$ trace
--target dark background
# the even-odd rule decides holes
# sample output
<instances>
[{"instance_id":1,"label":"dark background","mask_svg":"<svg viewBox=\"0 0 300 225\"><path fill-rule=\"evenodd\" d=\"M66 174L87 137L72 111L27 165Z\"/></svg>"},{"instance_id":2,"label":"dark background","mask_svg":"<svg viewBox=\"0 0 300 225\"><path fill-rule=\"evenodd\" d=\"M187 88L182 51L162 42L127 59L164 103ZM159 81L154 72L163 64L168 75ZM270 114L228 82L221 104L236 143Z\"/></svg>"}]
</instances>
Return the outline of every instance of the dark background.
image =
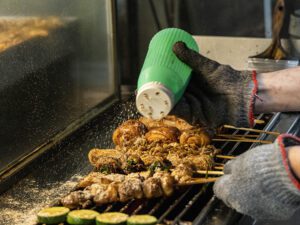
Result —
<instances>
[{"instance_id":1,"label":"dark background","mask_svg":"<svg viewBox=\"0 0 300 225\"><path fill-rule=\"evenodd\" d=\"M146 53L149 42L153 35L161 29L169 27L176 27L181 28L194 35L228 36L241 37L265 37L264 16L264 0L254 0L250 1L246 0L117 0L117 11L118 15L117 20L119 36L118 44L119 46L119 60L121 68L122 84L127 85L136 85L136 81ZM287 15L296 9L300 9L300 0L286 0ZM286 16L285 24L282 37L289 38L288 31L289 16ZM274 0L272 0L272 7L276 4Z\"/></svg>"}]
</instances>

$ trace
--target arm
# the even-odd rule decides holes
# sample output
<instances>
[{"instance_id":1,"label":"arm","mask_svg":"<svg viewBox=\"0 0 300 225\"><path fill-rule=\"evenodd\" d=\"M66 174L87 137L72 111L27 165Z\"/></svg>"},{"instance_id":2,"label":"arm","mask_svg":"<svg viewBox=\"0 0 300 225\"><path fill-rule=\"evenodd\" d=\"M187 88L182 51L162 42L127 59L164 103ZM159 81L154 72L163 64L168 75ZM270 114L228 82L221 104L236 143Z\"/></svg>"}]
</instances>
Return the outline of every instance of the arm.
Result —
<instances>
[{"instance_id":1,"label":"arm","mask_svg":"<svg viewBox=\"0 0 300 225\"><path fill-rule=\"evenodd\" d=\"M263 100L256 99L255 104L255 113L273 112L296 111L300 111L300 94L299 90L300 84L300 66L295 68L288 69L272 72L259 74L257 75L258 87L258 97Z\"/></svg>"},{"instance_id":2,"label":"arm","mask_svg":"<svg viewBox=\"0 0 300 225\"><path fill-rule=\"evenodd\" d=\"M290 166L296 176L300 179L300 146L293 146L288 149L288 159L290 163Z\"/></svg>"}]
</instances>

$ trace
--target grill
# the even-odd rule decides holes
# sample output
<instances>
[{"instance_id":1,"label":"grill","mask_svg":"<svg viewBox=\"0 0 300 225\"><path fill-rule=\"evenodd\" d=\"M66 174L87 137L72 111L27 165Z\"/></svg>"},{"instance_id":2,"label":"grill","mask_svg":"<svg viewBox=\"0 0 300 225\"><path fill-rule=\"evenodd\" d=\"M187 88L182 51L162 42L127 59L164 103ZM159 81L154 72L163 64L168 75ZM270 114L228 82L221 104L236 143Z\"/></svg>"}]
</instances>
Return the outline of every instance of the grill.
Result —
<instances>
[{"instance_id":1,"label":"grill","mask_svg":"<svg viewBox=\"0 0 300 225\"><path fill-rule=\"evenodd\" d=\"M62 141L54 142L45 148L41 147L37 152L44 152L33 160L28 160L28 163L16 172L12 174L2 174L0 186L2 193L0 197L0 224L34 224L37 212L42 208L48 205L57 204L56 200L71 191L75 186L78 179L92 170L87 158L87 154L90 149L94 147L112 147L111 138L112 132L120 122L135 116L128 109L128 104L117 102L105 111L99 114L92 120L73 133L69 135ZM212 184L206 184L187 187L176 192L172 197L147 200L133 200L127 203L116 203L106 206L102 206L95 209L101 212L108 211L119 211L131 214L150 214L156 216L161 224L231 224L243 221L245 217L230 209L214 196L212 190ZM256 118L266 121L265 125L255 125L255 128L271 131L277 131L281 133L287 132L296 135L300 135L300 114L296 113L278 113L274 114L262 114ZM216 147L223 149L223 154L228 154L237 155L252 147L256 147L257 143L217 142ZM267 134L261 134L258 139L274 141L275 137ZM234 134L252 134L251 132L235 130L227 130Z\"/></svg>"}]
</instances>

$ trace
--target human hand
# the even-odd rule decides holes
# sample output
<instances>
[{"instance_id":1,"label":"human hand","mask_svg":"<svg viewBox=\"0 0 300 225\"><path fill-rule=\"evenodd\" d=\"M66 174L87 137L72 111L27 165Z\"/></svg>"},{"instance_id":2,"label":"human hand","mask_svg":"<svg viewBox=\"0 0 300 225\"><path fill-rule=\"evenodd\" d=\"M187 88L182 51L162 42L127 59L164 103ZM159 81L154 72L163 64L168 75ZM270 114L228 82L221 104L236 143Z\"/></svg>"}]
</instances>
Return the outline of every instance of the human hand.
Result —
<instances>
[{"instance_id":1,"label":"human hand","mask_svg":"<svg viewBox=\"0 0 300 225\"><path fill-rule=\"evenodd\" d=\"M229 66L223 65L209 59L190 49L182 42L177 42L173 47L173 51L179 59L188 65L193 69L193 74L190 82L184 97L175 108L176 112L184 111L182 114L183 116L189 114L187 108L190 108L190 113L193 121L214 128L224 124L229 124L237 126L252 126L254 121L253 112L254 102L257 90L256 73L247 71L237 71Z\"/></svg>"},{"instance_id":2,"label":"human hand","mask_svg":"<svg viewBox=\"0 0 300 225\"><path fill-rule=\"evenodd\" d=\"M280 135L273 144L262 145L248 151L225 164L224 170L224 174L214 185L214 191L216 196L222 200L226 205L235 209L239 212L250 216L259 220L284 220L291 217L300 205L300 184L299 179L295 176L290 167L290 163L288 159L289 151L288 146L300 145L300 139L290 135Z\"/></svg>"}]
</instances>

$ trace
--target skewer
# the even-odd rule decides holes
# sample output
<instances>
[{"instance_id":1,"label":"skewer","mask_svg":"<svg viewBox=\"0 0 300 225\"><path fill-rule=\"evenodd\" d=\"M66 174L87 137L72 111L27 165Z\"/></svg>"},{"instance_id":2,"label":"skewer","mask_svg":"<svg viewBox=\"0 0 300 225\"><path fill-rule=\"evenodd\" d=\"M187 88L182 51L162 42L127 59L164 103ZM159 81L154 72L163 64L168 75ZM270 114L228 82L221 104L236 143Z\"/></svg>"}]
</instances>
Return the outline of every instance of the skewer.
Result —
<instances>
[{"instance_id":1,"label":"skewer","mask_svg":"<svg viewBox=\"0 0 300 225\"><path fill-rule=\"evenodd\" d=\"M227 159L233 159L237 156L222 155L217 155L214 157L218 158Z\"/></svg>"},{"instance_id":2,"label":"skewer","mask_svg":"<svg viewBox=\"0 0 300 225\"><path fill-rule=\"evenodd\" d=\"M227 138L223 139L215 138L213 139L212 140L212 141L216 141L231 142L244 142L257 143L270 144L273 142L264 140L248 139L225 139Z\"/></svg>"},{"instance_id":3,"label":"skewer","mask_svg":"<svg viewBox=\"0 0 300 225\"><path fill-rule=\"evenodd\" d=\"M214 182L219 178L217 177L211 177L207 178L195 178L185 182L186 183L179 183L178 186L184 186L197 184L201 184Z\"/></svg>"},{"instance_id":4,"label":"skewer","mask_svg":"<svg viewBox=\"0 0 300 225\"><path fill-rule=\"evenodd\" d=\"M224 168L224 166L214 166L213 168L216 170L223 170Z\"/></svg>"},{"instance_id":5,"label":"skewer","mask_svg":"<svg viewBox=\"0 0 300 225\"><path fill-rule=\"evenodd\" d=\"M247 138L245 137L250 138L256 138L260 136L261 135L253 134L244 134L246 135L238 134L219 134L216 136L223 137L238 138Z\"/></svg>"},{"instance_id":6,"label":"skewer","mask_svg":"<svg viewBox=\"0 0 300 225\"><path fill-rule=\"evenodd\" d=\"M247 131L260 133L264 133L277 136L281 134L279 132L267 131L257 129L249 128L237 127L230 125L225 125L222 127L230 129L242 130Z\"/></svg>"},{"instance_id":7,"label":"skewer","mask_svg":"<svg viewBox=\"0 0 300 225\"><path fill-rule=\"evenodd\" d=\"M218 171L204 170L197 170L196 172L199 174L201 174L208 175L206 174L211 175L222 175L225 173L222 171Z\"/></svg>"}]
</instances>

